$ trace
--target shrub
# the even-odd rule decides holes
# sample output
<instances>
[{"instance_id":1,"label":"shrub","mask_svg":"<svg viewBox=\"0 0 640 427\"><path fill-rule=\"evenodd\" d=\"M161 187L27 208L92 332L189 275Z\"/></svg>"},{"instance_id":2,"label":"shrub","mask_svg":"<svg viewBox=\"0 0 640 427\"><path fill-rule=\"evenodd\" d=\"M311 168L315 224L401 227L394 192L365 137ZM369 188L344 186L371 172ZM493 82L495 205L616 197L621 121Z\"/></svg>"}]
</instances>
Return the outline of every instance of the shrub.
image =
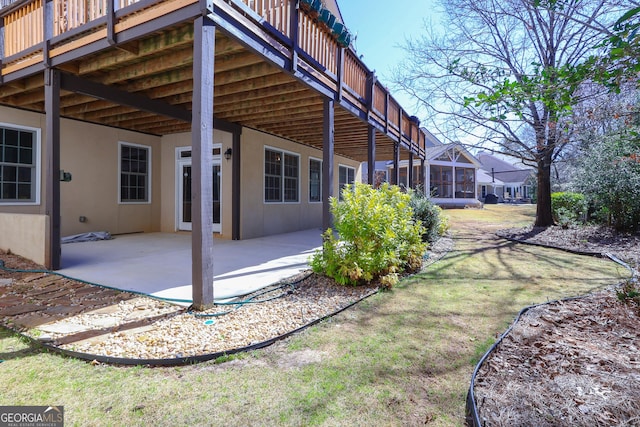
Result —
<instances>
[{"instance_id":1,"label":"shrub","mask_svg":"<svg viewBox=\"0 0 640 427\"><path fill-rule=\"evenodd\" d=\"M583 194L570 192L554 192L551 196L552 213L556 222L564 227L574 225L582 221L586 213L587 206L585 198Z\"/></svg>"},{"instance_id":2,"label":"shrub","mask_svg":"<svg viewBox=\"0 0 640 427\"><path fill-rule=\"evenodd\" d=\"M345 285L355 285L368 282L380 277L382 285L391 288L398 280L397 273L410 269L415 269L421 266L426 246L421 239L424 229L418 222L414 221L409 195L401 192L399 187L385 183L377 191L367 184L348 185L343 191L343 201L332 198L330 202L334 220L335 234L333 229L327 229L323 235L323 248L312 256L310 263L314 272L324 274L335 279L337 283Z\"/></svg>"},{"instance_id":3,"label":"shrub","mask_svg":"<svg viewBox=\"0 0 640 427\"><path fill-rule=\"evenodd\" d=\"M420 190L409 190L410 197L410 203L413 210L414 220L419 221L425 229L425 231L422 237L424 241L431 243L435 241L441 236L445 234L449 227L447 218L442 215L442 209L436 205Z\"/></svg>"},{"instance_id":4,"label":"shrub","mask_svg":"<svg viewBox=\"0 0 640 427\"><path fill-rule=\"evenodd\" d=\"M601 140L591 143L585 151L578 169L576 187L586 195L591 208L595 213L596 218L609 224L622 231L640 231L640 129L636 127L630 127L622 132L605 136Z\"/></svg>"}]
</instances>

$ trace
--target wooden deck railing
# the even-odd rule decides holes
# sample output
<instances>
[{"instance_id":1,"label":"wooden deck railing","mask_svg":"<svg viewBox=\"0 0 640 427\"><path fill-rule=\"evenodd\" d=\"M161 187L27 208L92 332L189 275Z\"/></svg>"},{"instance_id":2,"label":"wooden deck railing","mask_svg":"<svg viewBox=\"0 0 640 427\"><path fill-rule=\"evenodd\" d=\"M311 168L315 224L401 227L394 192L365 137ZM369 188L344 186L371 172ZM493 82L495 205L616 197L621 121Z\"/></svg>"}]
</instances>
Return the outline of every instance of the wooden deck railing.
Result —
<instances>
[{"instance_id":1,"label":"wooden deck railing","mask_svg":"<svg viewBox=\"0 0 640 427\"><path fill-rule=\"evenodd\" d=\"M372 74L353 50L340 47L335 36L328 27L296 7L296 0L215 0L237 5L241 3L255 15L254 21L260 26L263 19L287 39L296 38L289 47L302 50L315 62L319 72L325 75L330 85L334 85L337 93L344 87L351 101L359 108L364 111L371 107L373 115L394 134L399 138L408 138L411 143L424 148L424 137L421 144L418 125L414 123L383 86L371 78ZM31 57L31 64L38 54L42 58L46 27L49 32L48 38L59 36L105 16L109 13L109 2L113 1L113 11L121 10L140 0L32 0L16 6L3 14L1 19L4 33L4 43L0 58L6 74L7 58L15 63ZM44 19L45 13L43 5L45 1L52 1L52 22L45 24ZM297 23L296 32L290 27ZM166 0L157 0L158 5Z\"/></svg>"},{"instance_id":2,"label":"wooden deck railing","mask_svg":"<svg viewBox=\"0 0 640 427\"><path fill-rule=\"evenodd\" d=\"M54 35L59 35L106 15L107 7L107 0L54 0ZM121 8L126 1L119 0Z\"/></svg>"},{"instance_id":3,"label":"wooden deck railing","mask_svg":"<svg viewBox=\"0 0 640 427\"><path fill-rule=\"evenodd\" d=\"M22 7L11 12L3 18L4 32L4 56L10 56L18 53L38 45L42 43L44 39L43 32L44 27L43 22L43 0L36 0L26 4Z\"/></svg>"},{"instance_id":4,"label":"wooden deck railing","mask_svg":"<svg viewBox=\"0 0 640 427\"><path fill-rule=\"evenodd\" d=\"M344 83L358 95L364 99L366 96L367 77L368 73L364 65L353 53L350 52L344 56Z\"/></svg>"},{"instance_id":5,"label":"wooden deck railing","mask_svg":"<svg viewBox=\"0 0 640 427\"><path fill-rule=\"evenodd\" d=\"M290 27L289 29L291 8L289 0L242 0L248 7L266 20L275 28L283 34L290 38Z\"/></svg>"},{"instance_id":6,"label":"wooden deck railing","mask_svg":"<svg viewBox=\"0 0 640 427\"><path fill-rule=\"evenodd\" d=\"M335 75L337 71L338 45L334 38L323 28L315 22L307 15L300 10L299 17L298 46L303 50L320 64L328 71Z\"/></svg>"}]
</instances>

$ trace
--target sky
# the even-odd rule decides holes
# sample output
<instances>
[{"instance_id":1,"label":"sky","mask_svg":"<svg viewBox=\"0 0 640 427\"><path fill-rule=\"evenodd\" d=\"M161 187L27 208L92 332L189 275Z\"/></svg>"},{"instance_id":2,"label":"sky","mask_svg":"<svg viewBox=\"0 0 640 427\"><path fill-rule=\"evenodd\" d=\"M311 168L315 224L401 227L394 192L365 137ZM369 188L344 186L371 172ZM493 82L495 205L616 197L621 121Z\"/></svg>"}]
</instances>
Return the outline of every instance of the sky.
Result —
<instances>
[{"instance_id":1,"label":"sky","mask_svg":"<svg viewBox=\"0 0 640 427\"><path fill-rule=\"evenodd\" d=\"M355 44L358 54L363 55L362 59L369 69L374 70L379 82L389 87L393 96L410 115L420 115L415 105L415 99L390 87L392 82L392 70L406 58L406 52L400 47L405 45L408 38L414 38L425 33L425 19L431 21L435 26L440 22L440 16L436 10L436 0L337 0L345 25L353 35L357 35Z\"/></svg>"}]
</instances>

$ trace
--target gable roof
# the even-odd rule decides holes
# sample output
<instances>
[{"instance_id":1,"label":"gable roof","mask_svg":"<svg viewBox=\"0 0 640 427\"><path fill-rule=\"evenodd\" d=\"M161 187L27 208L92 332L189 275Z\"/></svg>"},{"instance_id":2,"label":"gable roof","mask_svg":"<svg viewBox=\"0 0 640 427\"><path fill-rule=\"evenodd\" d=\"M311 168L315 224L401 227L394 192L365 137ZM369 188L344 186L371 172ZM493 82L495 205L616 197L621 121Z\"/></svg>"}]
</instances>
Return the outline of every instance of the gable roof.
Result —
<instances>
[{"instance_id":1,"label":"gable roof","mask_svg":"<svg viewBox=\"0 0 640 427\"><path fill-rule=\"evenodd\" d=\"M482 166L478 159L467 150L459 143L452 143L450 144L444 144L437 146L429 147L425 148L425 159L428 161L434 160L448 150L454 148L460 151L475 167L479 168Z\"/></svg>"},{"instance_id":2,"label":"gable roof","mask_svg":"<svg viewBox=\"0 0 640 427\"><path fill-rule=\"evenodd\" d=\"M424 132L425 136L425 147L432 147L445 145L442 142L429 131L425 128L423 127L420 129Z\"/></svg>"},{"instance_id":3,"label":"gable roof","mask_svg":"<svg viewBox=\"0 0 640 427\"><path fill-rule=\"evenodd\" d=\"M481 164L481 167L490 174L493 168L495 176L503 182L524 182L533 175L533 170L518 167L495 156L487 153L479 153L477 158Z\"/></svg>"}]
</instances>

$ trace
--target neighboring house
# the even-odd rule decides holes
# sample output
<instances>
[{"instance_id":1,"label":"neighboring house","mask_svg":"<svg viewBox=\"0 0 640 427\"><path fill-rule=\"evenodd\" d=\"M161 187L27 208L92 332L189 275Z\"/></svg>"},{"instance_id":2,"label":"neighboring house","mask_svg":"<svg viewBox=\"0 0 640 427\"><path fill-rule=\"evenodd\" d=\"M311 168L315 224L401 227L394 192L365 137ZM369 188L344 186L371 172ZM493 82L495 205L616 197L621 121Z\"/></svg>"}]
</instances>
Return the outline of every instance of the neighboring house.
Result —
<instances>
[{"instance_id":1,"label":"neighboring house","mask_svg":"<svg viewBox=\"0 0 640 427\"><path fill-rule=\"evenodd\" d=\"M485 202L486 197L488 194L492 194L496 196L503 194L504 192L504 183L500 180L490 173L488 173L482 169L477 170L477 182L478 188L477 193L479 201ZM502 198L496 197L495 200L498 201Z\"/></svg>"},{"instance_id":2,"label":"neighboring house","mask_svg":"<svg viewBox=\"0 0 640 427\"><path fill-rule=\"evenodd\" d=\"M413 163L410 168L410 161L402 161L398 164L399 172L398 185L415 188L423 188L427 194L431 196L432 201L442 207L456 207L475 206L479 205L476 192L477 172L480 166L479 161L460 144L443 144L427 130L422 129L426 136L425 160L418 163ZM390 176L395 169L394 163L388 162L387 166Z\"/></svg>"},{"instance_id":3,"label":"neighboring house","mask_svg":"<svg viewBox=\"0 0 640 427\"><path fill-rule=\"evenodd\" d=\"M210 260L214 233L221 238L242 239L331 225L328 197L337 194L341 186L361 179L360 163L382 160L424 161L426 137L415 118L404 111L349 45L350 37L334 0L321 9L319 1L187 0L25 0L10 4L2 0L0 39L0 246L57 270L61 264L60 236L103 230L116 234L142 232L192 230L194 304L211 303L213 271ZM376 169L366 172L371 183Z\"/></svg>"},{"instance_id":4,"label":"neighboring house","mask_svg":"<svg viewBox=\"0 0 640 427\"><path fill-rule=\"evenodd\" d=\"M477 157L486 176L491 178L490 185L488 178L484 179L485 182L479 182L479 198L483 201L482 194L486 194L493 193L497 195L500 202L530 202L534 195L533 191L534 187L535 177L534 171L517 164L509 162L496 156L485 152L480 152Z\"/></svg>"},{"instance_id":5,"label":"neighboring house","mask_svg":"<svg viewBox=\"0 0 640 427\"><path fill-rule=\"evenodd\" d=\"M426 149L428 168L426 179L433 202L443 207L455 207L476 206L480 205L476 192L477 172L480 167L479 161L460 144L447 144L439 147L435 146Z\"/></svg>"},{"instance_id":6,"label":"neighboring house","mask_svg":"<svg viewBox=\"0 0 640 427\"><path fill-rule=\"evenodd\" d=\"M361 166L362 182L366 184L372 184L373 188L378 188L382 183L390 181L389 174L387 166L388 161L376 161L374 168L373 175L373 179L372 183L369 183L368 178L368 172L369 168L367 162L363 162Z\"/></svg>"}]
</instances>

